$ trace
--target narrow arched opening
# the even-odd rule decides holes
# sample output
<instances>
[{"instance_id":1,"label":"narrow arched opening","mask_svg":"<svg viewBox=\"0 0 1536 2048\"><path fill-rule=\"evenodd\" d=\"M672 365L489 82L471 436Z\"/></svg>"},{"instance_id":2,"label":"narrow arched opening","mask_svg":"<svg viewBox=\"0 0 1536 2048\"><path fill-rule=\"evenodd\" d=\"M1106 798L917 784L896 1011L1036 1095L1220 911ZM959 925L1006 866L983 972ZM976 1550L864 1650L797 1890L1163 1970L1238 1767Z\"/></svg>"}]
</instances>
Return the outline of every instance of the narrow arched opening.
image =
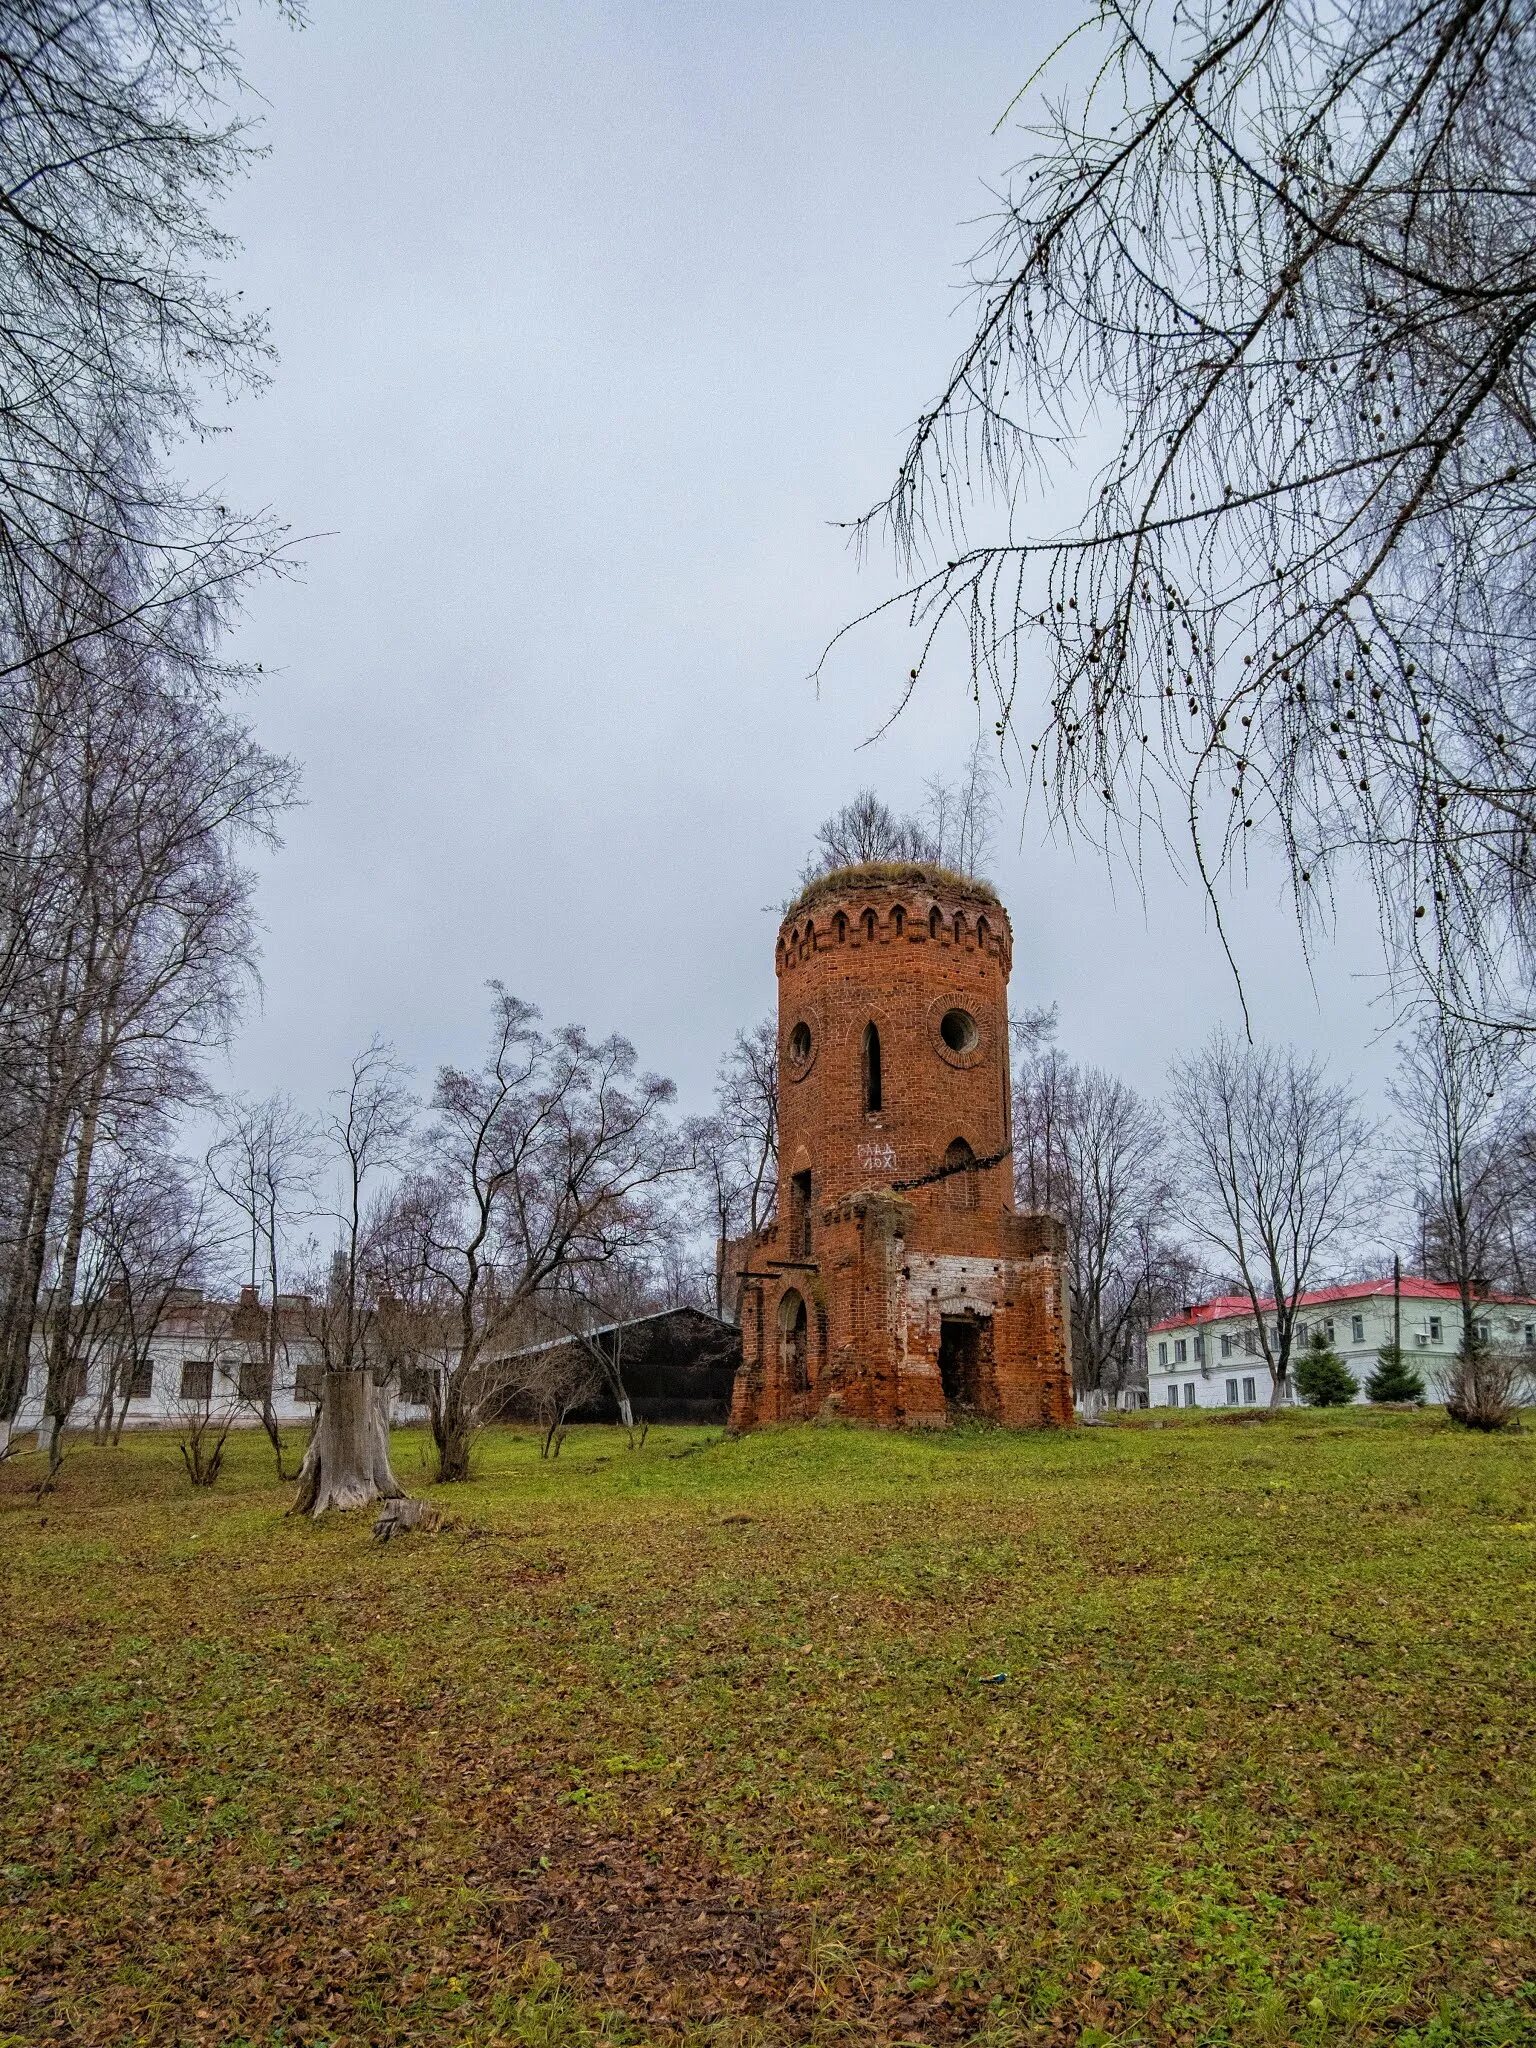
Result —
<instances>
[{"instance_id":1,"label":"narrow arched opening","mask_svg":"<svg viewBox=\"0 0 1536 2048\"><path fill-rule=\"evenodd\" d=\"M808 1329L807 1307L803 1297L796 1289L788 1289L781 1298L778 1313L780 1348L780 1362L786 1386L792 1393L804 1393L808 1387L807 1333Z\"/></svg>"},{"instance_id":2,"label":"narrow arched opening","mask_svg":"<svg viewBox=\"0 0 1536 2048\"><path fill-rule=\"evenodd\" d=\"M864 1032L862 1050L862 1086L865 1114L879 1113L883 1107L883 1066L880 1036L875 1023L869 1022Z\"/></svg>"},{"instance_id":3,"label":"narrow arched opening","mask_svg":"<svg viewBox=\"0 0 1536 2048\"><path fill-rule=\"evenodd\" d=\"M812 1172L808 1169L790 1175L790 1257L808 1261L812 1254Z\"/></svg>"},{"instance_id":4,"label":"narrow arched opening","mask_svg":"<svg viewBox=\"0 0 1536 2048\"><path fill-rule=\"evenodd\" d=\"M979 1200L978 1174L976 1156L972 1147L963 1137L956 1137L946 1149L944 1163L951 1206L966 1210L976 1210Z\"/></svg>"}]
</instances>

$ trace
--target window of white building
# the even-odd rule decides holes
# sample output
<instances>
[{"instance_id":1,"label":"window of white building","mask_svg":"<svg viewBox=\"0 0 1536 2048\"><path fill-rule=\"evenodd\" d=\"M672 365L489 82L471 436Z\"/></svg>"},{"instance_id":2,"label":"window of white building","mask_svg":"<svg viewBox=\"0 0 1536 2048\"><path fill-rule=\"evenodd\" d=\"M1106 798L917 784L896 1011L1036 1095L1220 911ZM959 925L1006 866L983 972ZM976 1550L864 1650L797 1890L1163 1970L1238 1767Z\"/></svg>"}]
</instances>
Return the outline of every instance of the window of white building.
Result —
<instances>
[{"instance_id":1,"label":"window of white building","mask_svg":"<svg viewBox=\"0 0 1536 2048\"><path fill-rule=\"evenodd\" d=\"M1196 1403L1196 1388L1193 1382L1185 1383L1183 1394L1183 1404L1186 1408L1193 1407Z\"/></svg>"},{"instance_id":2,"label":"window of white building","mask_svg":"<svg viewBox=\"0 0 1536 2048\"><path fill-rule=\"evenodd\" d=\"M1196 1363L1203 1363L1205 1356L1205 1340L1203 1334L1197 1334L1193 1339L1193 1356Z\"/></svg>"},{"instance_id":3,"label":"window of white building","mask_svg":"<svg viewBox=\"0 0 1536 2048\"><path fill-rule=\"evenodd\" d=\"M1365 1330L1364 1315L1355 1313L1351 1318L1351 1342L1357 1345L1365 1342Z\"/></svg>"},{"instance_id":4,"label":"window of white building","mask_svg":"<svg viewBox=\"0 0 1536 2048\"><path fill-rule=\"evenodd\" d=\"M1220 1339L1221 1356L1224 1360L1233 1356L1234 1346L1233 1337L1229 1334L1223 1334ZM1536 1325L1531 1326L1533 1334L1532 1341L1536 1343Z\"/></svg>"},{"instance_id":5,"label":"window of white building","mask_svg":"<svg viewBox=\"0 0 1536 2048\"><path fill-rule=\"evenodd\" d=\"M1239 1404L1239 1384L1236 1378L1228 1378L1225 1384L1225 1393L1226 1405L1235 1406Z\"/></svg>"},{"instance_id":6,"label":"window of white building","mask_svg":"<svg viewBox=\"0 0 1536 2048\"><path fill-rule=\"evenodd\" d=\"M1254 1405L1256 1401L1256 1382L1254 1377L1245 1376L1242 1383L1243 1391L1243 1405Z\"/></svg>"},{"instance_id":7,"label":"window of white building","mask_svg":"<svg viewBox=\"0 0 1536 2048\"><path fill-rule=\"evenodd\" d=\"M1166 1405L1177 1408L1179 1397L1177 1385L1170 1383L1166 1391Z\"/></svg>"},{"instance_id":8,"label":"window of white building","mask_svg":"<svg viewBox=\"0 0 1536 2048\"><path fill-rule=\"evenodd\" d=\"M180 1396L184 1399L206 1401L211 1398L213 1369L211 1360L187 1359L182 1364L180 1383Z\"/></svg>"},{"instance_id":9,"label":"window of white building","mask_svg":"<svg viewBox=\"0 0 1536 2048\"><path fill-rule=\"evenodd\" d=\"M1443 1341L1443 1327L1442 1318L1436 1314L1429 1317L1429 1340L1431 1344L1438 1345Z\"/></svg>"},{"instance_id":10,"label":"window of white building","mask_svg":"<svg viewBox=\"0 0 1536 2048\"><path fill-rule=\"evenodd\" d=\"M1187 1342L1183 1338L1174 1340L1174 1364L1184 1364L1187 1359Z\"/></svg>"},{"instance_id":11,"label":"window of white building","mask_svg":"<svg viewBox=\"0 0 1536 2048\"><path fill-rule=\"evenodd\" d=\"M1160 1368L1166 1368L1168 1361L1168 1346L1166 1341L1160 1341L1158 1345L1158 1363Z\"/></svg>"}]
</instances>

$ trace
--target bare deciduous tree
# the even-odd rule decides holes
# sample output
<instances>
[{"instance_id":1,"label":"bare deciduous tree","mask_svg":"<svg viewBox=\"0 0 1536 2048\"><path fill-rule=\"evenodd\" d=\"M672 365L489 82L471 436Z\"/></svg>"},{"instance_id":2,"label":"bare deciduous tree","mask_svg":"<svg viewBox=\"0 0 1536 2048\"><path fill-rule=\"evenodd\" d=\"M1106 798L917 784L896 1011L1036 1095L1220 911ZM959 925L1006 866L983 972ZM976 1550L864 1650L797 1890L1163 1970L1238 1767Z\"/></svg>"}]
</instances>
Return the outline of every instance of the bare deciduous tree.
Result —
<instances>
[{"instance_id":1,"label":"bare deciduous tree","mask_svg":"<svg viewBox=\"0 0 1536 2048\"><path fill-rule=\"evenodd\" d=\"M805 878L849 866L896 861L921 861L929 858L929 841L918 818L897 815L873 789L864 789L824 821L817 831L815 849L805 871Z\"/></svg>"},{"instance_id":2,"label":"bare deciduous tree","mask_svg":"<svg viewBox=\"0 0 1536 2048\"><path fill-rule=\"evenodd\" d=\"M1391 954L1415 956L1448 1007L1494 1011L1508 947L1530 973L1536 804L1536 707L1531 660L1536 429L1529 391L1536 364L1536 9L1468 0L1364 0L1347 8L1294 0L1197 0L1175 8L1131 0L1083 13L1063 45L1085 68L1037 117L975 271L975 324L939 395L921 413L889 497L857 524L860 540L888 539L907 587L886 602L911 617L919 639L908 695L949 622L964 634L975 681L1052 817L1117 849L1147 833L1187 835L1207 888L1266 830L1283 846L1302 917L1327 911L1331 870L1345 856L1370 870ZM1090 448L1076 514L1049 501L1077 444Z\"/></svg>"},{"instance_id":3,"label":"bare deciduous tree","mask_svg":"<svg viewBox=\"0 0 1536 2048\"><path fill-rule=\"evenodd\" d=\"M100 1134L148 1082L173 1101L194 1073L189 1055L226 1026L250 951L249 880L235 858L241 838L265 836L294 789L292 771L262 751L220 705L237 671L213 649L245 580L274 559L277 531L173 480L167 454L211 392L259 383L268 353L262 320L209 278L231 243L214 227L210 208L253 155L249 131L227 111L241 84L225 6L206 0L10 0L0 35L0 629L0 1455L4 1454L31 1356L44 1268L56 1268L55 1293L72 1296Z\"/></svg>"},{"instance_id":4,"label":"bare deciduous tree","mask_svg":"<svg viewBox=\"0 0 1536 2048\"><path fill-rule=\"evenodd\" d=\"M547 1291L643 1249L658 1231L657 1192L688 1163L665 1112L675 1090L669 1081L637 1071L634 1049L617 1035L595 1043L577 1026L544 1033L534 1008L494 983L492 1045L484 1066L472 1072L446 1067L438 1075L416 1211L424 1238L423 1265L450 1305L458 1327L451 1357L434 1388L430 1411L440 1482L465 1479L475 1433L505 1395L505 1352L525 1331L531 1312Z\"/></svg>"},{"instance_id":5,"label":"bare deciduous tree","mask_svg":"<svg viewBox=\"0 0 1536 2048\"><path fill-rule=\"evenodd\" d=\"M269 521L234 514L211 492L190 492L166 475L162 451L175 436L195 430L206 395L260 383L270 354L262 317L211 281L211 268L233 248L209 210L256 154L249 127L226 112L242 87L227 6L203 0L7 0L0 46L0 356L6 402L0 413L0 610L9 622L31 621L30 644L0 648L0 674L132 626L152 639L179 632L178 617L270 558L276 537ZM132 559L136 571L126 582L101 570L107 556ZM102 546L83 553L76 541L81 524Z\"/></svg>"},{"instance_id":6,"label":"bare deciduous tree","mask_svg":"<svg viewBox=\"0 0 1536 2048\"><path fill-rule=\"evenodd\" d=\"M1299 1299L1333 1249L1347 1241L1369 1198L1363 1175L1374 1134L1349 1089L1329 1082L1320 1063L1279 1048L1250 1046L1217 1031L1200 1051L1173 1065L1170 1112L1178 1155L1178 1206L1187 1230L1226 1267L1237 1272L1256 1319L1258 1343L1271 1373L1273 1406L1287 1401Z\"/></svg>"},{"instance_id":7,"label":"bare deciduous tree","mask_svg":"<svg viewBox=\"0 0 1536 2048\"><path fill-rule=\"evenodd\" d=\"M371 1194L379 1176L402 1165L411 1134L415 1110L393 1051L376 1039L353 1061L350 1079L324 1129L340 1184L335 1239L321 1273L309 1285L308 1335L318 1348L324 1368L319 1416L301 1467L292 1511L316 1516L403 1495L390 1464L387 1418L375 1372L382 1360L379 1278L370 1258Z\"/></svg>"},{"instance_id":8,"label":"bare deciduous tree","mask_svg":"<svg viewBox=\"0 0 1536 2048\"><path fill-rule=\"evenodd\" d=\"M979 737L971 749L963 775L954 783L940 775L927 780L920 821L928 846L928 857L938 865L966 876L982 877L992 862L999 807L995 769Z\"/></svg>"},{"instance_id":9,"label":"bare deciduous tree","mask_svg":"<svg viewBox=\"0 0 1536 2048\"><path fill-rule=\"evenodd\" d=\"M963 775L955 783L940 775L929 779L919 811L899 815L873 789L865 789L820 824L814 849L801 874L803 884L841 868L868 864L913 863L940 867L978 878L991 858L998 808L995 774L979 739L971 749Z\"/></svg>"},{"instance_id":10,"label":"bare deciduous tree","mask_svg":"<svg viewBox=\"0 0 1536 2048\"><path fill-rule=\"evenodd\" d=\"M1138 1343L1184 1277L1186 1261L1165 1228L1171 1201L1169 1136L1158 1110L1124 1083L1098 1069L1075 1065L1053 1048L1045 1049L1021 1065L1014 1091L1014 1156L1016 1191L1021 1208L1054 1212L1066 1226L1072 1302L1074 1375L1078 1391L1116 1392L1136 1378Z\"/></svg>"},{"instance_id":11,"label":"bare deciduous tree","mask_svg":"<svg viewBox=\"0 0 1536 2048\"><path fill-rule=\"evenodd\" d=\"M1424 1018L1413 1039L1399 1048L1399 1066L1390 1094L1400 1119L1400 1151L1405 1169L1417 1191L1427 1271L1456 1287L1461 1309L1461 1340L1445 1389L1448 1412L1476 1427L1501 1426L1512 1411L1523 1374L1523 1362L1495 1349L1482 1335L1479 1308L1496 1286L1513 1233L1511 1209L1525 1194L1521 1141L1527 1108L1519 1085L1515 1046L1479 1026L1442 1011Z\"/></svg>"},{"instance_id":12,"label":"bare deciduous tree","mask_svg":"<svg viewBox=\"0 0 1536 2048\"><path fill-rule=\"evenodd\" d=\"M765 1018L750 1030L740 1031L717 1071L714 1115L689 1122L685 1134L690 1148L699 1217L714 1243L714 1305L717 1315L735 1315L736 1303L727 1301L726 1249L730 1240L759 1231L770 1217L776 1197L778 1161L778 1031L773 1018Z\"/></svg>"},{"instance_id":13,"label":"bare deciduous tree","mask_svg":"<svg viewBox=\"0 0 1536 2048\"><path fill-rule=\"evenodd\" d=\"M119 1442L136 1382L152 1370L152 1345L171 1304L187 1290L204 1288L216 1274L219 1248L207 1187L191 1164L143 1147L115 1158L94 1195L89 1235L98 1275L97 1287L87 1291L87 1301L105 1281L97 1327L111 1368L99 1375L100 1397L95 1425L98 1438Z\"/></svg>"},{"instance_id":14,"label":"bare deciduous tree","mask_svg":"<svg viewBox=\"0 0 1536 2048\"><path fill-rule=\"evenodd\" d=\"M196 1092L198 1052L228 1030L250 977L252 881L241 857L247 843L270 839L296 784L290 765L270 755L216 705L219 672L204 638L192 631L178 664L124 632L0 680L0 1435L9 1431L28 1372L43 1274L54 1259L57 1292L73 1295L97 1143L125 1120L166 1109Z\"/></svg>"},{"instance_id":15,"label":"bare deciduous tree","mask_svg":"<svg viewBox=\"0 0 1536 2048\"><path fill-rule=\"evenodd\" d=\"M208 1154L207 1170L215 1187L240 1216L248 1259L249 1285L265 1297L255 1407L274 1454L278 1481L287 1481L284 1441L274 1407L275 1390L288 1375L288 1347L280 1304L286 1275L285 1257L289 1236L313 1203L318 1139L312 1123L286 1095L276 1094L259 1101L237 1096L221 1106L218 1135Z\"/></svg>"}]
</instances>

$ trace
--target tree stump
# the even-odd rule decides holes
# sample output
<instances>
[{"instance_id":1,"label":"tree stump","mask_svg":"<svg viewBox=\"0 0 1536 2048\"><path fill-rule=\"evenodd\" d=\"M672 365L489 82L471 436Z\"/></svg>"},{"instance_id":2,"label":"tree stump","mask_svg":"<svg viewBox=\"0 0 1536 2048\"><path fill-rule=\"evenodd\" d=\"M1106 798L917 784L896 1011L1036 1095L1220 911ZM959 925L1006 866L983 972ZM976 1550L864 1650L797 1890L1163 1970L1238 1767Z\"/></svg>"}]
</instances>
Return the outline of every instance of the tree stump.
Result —
<instances>
[{"instance_id":1,"label":"tree stump","mask_svg":"<svg viewBox=\"0 0 1536 2048\"><path fill-rule=\"evenodd\" d=\"M386 1542L398 1535L413 1532L432 1533L441 1528L442 1516L436 1507L424 1501L405 1499L394 1499L386 1502L374 1522L373 1533L375 1541Z\"/></svg>"},{"instance_id":2,"label":"tree stump","mask_svg":"<svg viewBox=\"0 0 1536 2048\"><path fill-rule=\"evenodd\" d=\"M320 1413L298 1477L298 1492L291 1511L317 1517L330 1510L350 1510L404 1494L390 1467L388 1429L383 1405L370 1371L363 1367L326 1371Z\"/></svg>"}]
</instances>

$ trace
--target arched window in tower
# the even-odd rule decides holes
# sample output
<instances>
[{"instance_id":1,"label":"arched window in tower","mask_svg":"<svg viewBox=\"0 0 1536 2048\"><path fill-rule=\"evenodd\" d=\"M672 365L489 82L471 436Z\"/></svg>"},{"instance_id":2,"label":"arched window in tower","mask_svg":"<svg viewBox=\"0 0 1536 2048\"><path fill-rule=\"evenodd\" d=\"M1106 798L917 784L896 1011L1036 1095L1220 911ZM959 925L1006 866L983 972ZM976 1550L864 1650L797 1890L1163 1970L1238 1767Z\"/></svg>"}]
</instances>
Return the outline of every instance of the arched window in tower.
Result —
<instances>
[{"instance_id":1,"label":"arched window in tower","mask_svg":"<svg viewBox=\"0 0 1536 2048\"><path fill-rule=\"evenodd\" d=\"M931 908L929 919L929 933L930 939L937 940L940 936L942 920L941 913L937 905Z\"/></svg>"},{"instance_id":2,"label":"arched window in tower","mask_svg":"<svg viewBox=\"0 0 1536 2048\"><path fill-rule=\"evenodd\" d=\"M883 1081L881 1044L878 1029L871 1021L864 1031L862 1051L862 1077L864 1110L866 1114L879 1113L883 1107Z\"/></svg>"},{"instance_id":3,"label":"arched window in tower","mask_svg":"<svg viewBox=\"0 0 1536 2048\"><path fill-rule=\"evenodd\" d=\"M786 1386L793 1393L804 1393L808 1388L807 1351L808 1318L805 1300L796 1289L788 1289L781 1298L778 1314L780 1345L780 1362Z\"/></svg>"},{"instance_id":4,"label":"arched window in tower","mask_svg":"<svg viewBox=\"0 0 1536 2048\"><path fill-rule=\"evenodd\" d=\"M840 911L834 916L833 923L835 940L839 945L846 941L848 926L847 916Z\"/></svg>"},{"instance_id":5,"label":"arched window in tower","mask_svg":"<svg viewBox=\"0 0 1536 2048\"><path fill-rule=\"evenodd\" d=\"M862 921L865 940L871 943L875 941L877 926L877 914L872 908L864 911Z\"/></svg>"},{"instance_id":6,"label":"arched window in tower","mask_svg":"<svg viewBox=\"0 0 1536 2048\"><path fill-rule=\"evenodd\" d=\"M984 914L978 918L976 937L978 948L982 950L987 950L990 944L991 932L989 922Z\"/></svg>"},{"instance_id":7,"label":"arched window in tower","mask_svg":"<svg viewBox=\"0 0 1536 2048\"><path fill-rule=\"evenodd\" d=\"M944 1162L951 1206L966 1210L976 1210L979 1200L978 1173L975 1151L963 1137L956 1137L946 1149Z\"/></svg>"},{"instance_id":8,"label":"arched window in tower","mask_svg":"<svg viewBox=\"0 0 1536 2048\"><path fill-rule=\"evenodd\" d=\"M790 1186L790 1253L792 1258L807 1260L812 1256L812 1178L810 1169L791 1175Z\"/></svg>"},{"instance_id":9,"label":"arched window in tower","mask_svg":"<svg viewBox=\"0 0 1536 2048\"><path fill-rule=\"evenodd\" d=\"M892 909L891 916L893 935L898 938L903 937L906 918L906 913L904 907L897 905Z\"/></svg>"}]
</instances>

